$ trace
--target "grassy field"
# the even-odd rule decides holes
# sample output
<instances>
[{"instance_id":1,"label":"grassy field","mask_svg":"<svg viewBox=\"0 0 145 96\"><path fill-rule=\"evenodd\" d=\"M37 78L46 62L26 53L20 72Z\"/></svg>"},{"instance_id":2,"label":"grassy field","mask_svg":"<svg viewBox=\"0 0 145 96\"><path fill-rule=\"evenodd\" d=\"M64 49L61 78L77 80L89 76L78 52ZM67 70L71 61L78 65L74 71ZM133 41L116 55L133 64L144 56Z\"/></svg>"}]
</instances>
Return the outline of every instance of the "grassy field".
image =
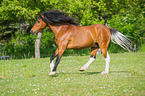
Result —
<instances>
[{"instance_id":1,"label":"grassy field","mask_svg":"<svg viewBox=\"0 0 145 96\"><path fill-rule=\"evenodd\" d=\"M97 58L90 66L86 71L82 72L78 70L89 60L89 56L63 56L59 65L58 68L56 75L52 77L48 76L49 72L50 72L49 63L49 58L33 59L35 58L28 59L6 60L1 60L0 63L0 96L26 96L24 95L33 96L40 96L44 95L49 96L80 96L111 95L126 95L141 96L145 95L145 53L141 52L139 53L128 53L110 54L111 59L110 64L110 74L106 75L101 75L100 72L104 71L105 67L105 60L104 60L102 55L98 55Z\"/></svg>"}]
</instances>

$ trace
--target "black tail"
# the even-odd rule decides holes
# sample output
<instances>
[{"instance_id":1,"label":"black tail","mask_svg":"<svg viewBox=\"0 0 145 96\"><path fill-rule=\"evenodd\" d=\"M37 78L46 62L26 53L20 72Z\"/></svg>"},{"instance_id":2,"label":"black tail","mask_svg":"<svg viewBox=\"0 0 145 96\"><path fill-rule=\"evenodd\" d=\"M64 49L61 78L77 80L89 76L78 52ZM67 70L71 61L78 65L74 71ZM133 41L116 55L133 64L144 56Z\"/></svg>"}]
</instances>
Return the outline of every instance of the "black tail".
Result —
<instances>
[{"instance_id":1,"label":"black tail","mask_svg":"<svg viewBox=\"0 0 145 96\"><path fill-rule=\"evenodd\" d=\"M124 35L117 30L113 28L109 28L111 33L111 41L114 43L119 45L123 48L129 51L133 51L133 47L131 46L133 46L133 42Z\"/></svg>"}]
</instances>

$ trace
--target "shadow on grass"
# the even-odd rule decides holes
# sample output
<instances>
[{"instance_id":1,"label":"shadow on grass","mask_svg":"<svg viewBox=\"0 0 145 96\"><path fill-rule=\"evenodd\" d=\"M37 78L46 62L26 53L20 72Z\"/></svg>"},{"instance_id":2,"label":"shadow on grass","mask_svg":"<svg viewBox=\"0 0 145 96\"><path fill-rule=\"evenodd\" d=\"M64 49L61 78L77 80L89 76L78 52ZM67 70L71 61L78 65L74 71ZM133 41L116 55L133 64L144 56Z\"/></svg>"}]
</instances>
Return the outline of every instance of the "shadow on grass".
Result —
<instances>
[{"instance_id":1,"label":"shadow on grass","mask_svg":"<svg viewBox=\"0 0 145 96\"><path fill-rule=\"evenodd\" d=\"M77 74L84 74L89 75L98 74L102 72L82 72Z\"/></svg>"},{"instance_id":2,"label":"shadow on grass","mask_svg":"<svg viewBox=\"0 0 145 96\"><path fill-rule=\"evenodd\" d=\"M61 75L65 75L70 74L68 75L75 74L73 75L84 74L89 75L98 74L102 72L79 72L75 73L71 72L73 73L67 72L68 73L61 72L59 73L57 73L53 76L49 76L52 77L57 77Z\"/></svg>"},{"instance_id":3,"label":"shadow on grass","mask_svg":"<svg viewBox=\"0 0 145 96\"><path fill-rule=\"evenodd\" d=\"M63 72L57 73L53 76L51 77L57 77L62 74L64 75L67 74L81 74L90 75L97 74L101 74L101 72L88 72L80 71L82 72L72 73L68 73L70 72L65 73ZM116 73L131 73L128 71L110 71L109 74Z\"/></svg>"},{"instance_id":4,"label":"shadow on grass","mask_svg":"<svg viewBox=\"0 0 145 96\"><path fill-rule=\"evenodd\" d=\"M108 73L130 73L130 71L111 71Z\"/></svg>"}]
</instances>

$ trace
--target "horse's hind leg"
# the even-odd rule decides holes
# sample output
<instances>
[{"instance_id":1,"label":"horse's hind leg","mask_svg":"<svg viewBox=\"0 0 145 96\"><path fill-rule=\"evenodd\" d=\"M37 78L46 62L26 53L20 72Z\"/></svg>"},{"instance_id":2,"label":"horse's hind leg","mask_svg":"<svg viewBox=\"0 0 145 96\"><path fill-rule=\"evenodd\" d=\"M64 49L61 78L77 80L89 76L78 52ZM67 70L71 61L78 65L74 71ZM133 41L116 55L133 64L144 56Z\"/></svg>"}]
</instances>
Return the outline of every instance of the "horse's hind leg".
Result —
<instances>
[{"instance_id":1,"label":"horse's hind leg","mask_svg":"<svg viewBox=\"0 0 145 96\"><path fill-rule=\"evenodd\" d=\"M91 55L90 60L79 70L82 71L83 71L87 69L91 63L95 60L96 56L96 51L97 53L98 48L96 48L92 47L91 50Z\"/></svg>"},{"instance_id":2,"label":"horse's hind leg","mask_svg":"<svg viewBox=\"0 0 145 96\"><path fill-rule=\"evenodd\" d=\"M106 64L105 71L104 71L100 74L108 74L109 72L109 67L110 57L107 51L107 48L103 48L105 49L102 49L102 52L104 56Z\"/></svg>"}]
</instances>

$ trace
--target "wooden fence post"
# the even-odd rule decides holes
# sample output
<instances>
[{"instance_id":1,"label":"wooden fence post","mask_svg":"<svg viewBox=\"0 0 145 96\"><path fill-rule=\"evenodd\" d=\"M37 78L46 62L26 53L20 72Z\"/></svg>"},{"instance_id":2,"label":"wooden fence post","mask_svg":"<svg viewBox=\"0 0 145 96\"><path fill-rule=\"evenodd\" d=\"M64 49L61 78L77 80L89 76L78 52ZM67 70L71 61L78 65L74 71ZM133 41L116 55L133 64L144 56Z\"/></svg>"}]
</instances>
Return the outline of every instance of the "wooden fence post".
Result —
<instances>
[{"instance_id":1,"label":"wooden fence post","mask_svg":"<svg viewBox=\"0 0 145 96\"><path fill-rule=\"evenodd\" d=\"M37 38L35 42L35 58L40 58L40 41L42 34L40 31L37 36Z\"/></svg>"}]
</instances>

